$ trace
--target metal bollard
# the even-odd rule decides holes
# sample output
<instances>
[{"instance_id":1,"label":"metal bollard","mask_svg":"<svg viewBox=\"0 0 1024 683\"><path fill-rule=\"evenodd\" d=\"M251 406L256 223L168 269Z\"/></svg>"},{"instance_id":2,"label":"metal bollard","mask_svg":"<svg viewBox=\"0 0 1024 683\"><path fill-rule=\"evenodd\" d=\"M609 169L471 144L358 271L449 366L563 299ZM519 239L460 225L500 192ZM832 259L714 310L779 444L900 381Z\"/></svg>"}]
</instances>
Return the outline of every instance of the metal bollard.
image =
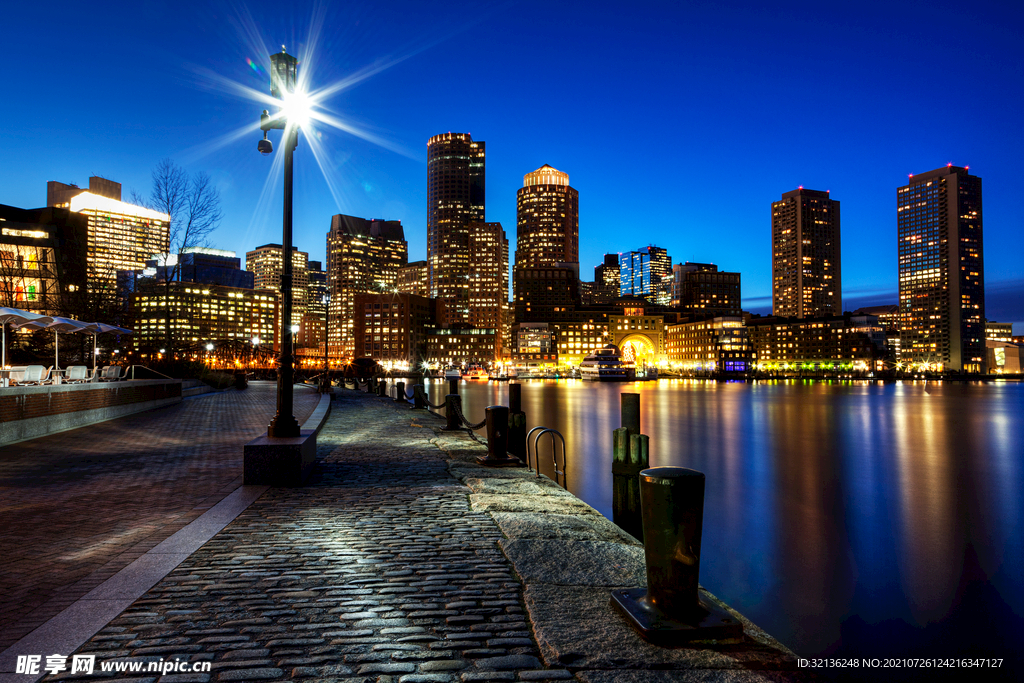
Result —
<instances>
[{"instance_id":1,"label":"metal bollard","mask_svg":"<svg viewBox=\"0 0 1024 683\"><path fill-rule=\"evenodd\" d=\"M396 382L396 396L394 400L397 403L407 403L407 400L405 392L405 382Z\"/></svg>"},{"instance_id":2,"label":"metal bollard","mask_svg":"<svg viewBox=\"0 0 1024 683\"><path fill-rule=\"evenodd\" d=\"M425 392L426 392L424 384L420 383L414 387L414 409L425 409L428 407L424 400Z\"/></svg>"},{"instance_id":3,"label":"metal bollard","mask_svg":"<svg viewBox=\"0 0 1024 683\"><path fill-rule=\"evenodd\" d=\"M448 394L445 401L446 411L446 425L442 431L456 431L461 430L461 423L457 413L457 408L461 410L461 397L457 394Z\"/></svg>"},{"instance_id":4,"label":"metal bollard","mask_svg":"<svg viewBox=\"0 0 1024 683\"><path fill-rule=\"evenodd\" d=\"M526 416L522 409L522 385L517 383L509 383L509 422L508 453L525 463L526 457L527 441Z\"/></svg>"},{"instance_id":5,"label":"metal bollard","mask_svg":"<svg viewBox=\"0 0 1024 683\"><path fill-rule=\"evenodd\" d=\"M702 472L680 467L655 467L640 472L640 491L643 508L643 523L648 587L612 591L612 603L644 638L654 643L667 645L699 640L737 641L743 637L743 625L728 612L699 599L699 569L702 535L705 476Z\"/></svg>"},{"instance_id":6,"label":"metal bollard","mask_svg":"<svg viewBox=\"0 0 1024 683\"><path fill-rule=\"evenodd\" d=\"M384 380L379 380L377 386L377 395L380 397L387 397L387 382Z\"/></svg>"},{"instance_id":7,"label":"metal bollard","mask_svg":"<svg viewBox=\"0 0 1024 683\"><path fill-rule=\"evenodd\" d=\"M523 463L517 458L509 456L508 452L509 416L509 407L497 405L485 408L485 416L488 450L488 455L476 458L477 463L489 467L507 467L518 466Z\"/></svg>"}]
</instances>

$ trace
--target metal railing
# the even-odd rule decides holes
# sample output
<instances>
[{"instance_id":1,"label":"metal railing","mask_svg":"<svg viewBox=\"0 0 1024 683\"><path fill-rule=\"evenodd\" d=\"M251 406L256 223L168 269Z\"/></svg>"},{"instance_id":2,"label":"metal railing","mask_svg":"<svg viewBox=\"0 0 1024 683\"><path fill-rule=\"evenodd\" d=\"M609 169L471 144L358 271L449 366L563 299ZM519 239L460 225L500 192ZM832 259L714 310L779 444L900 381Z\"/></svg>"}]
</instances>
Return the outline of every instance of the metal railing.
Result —
<instances>
[{"instance_id":1,"label":"metal railing","mask_svg":"<svg viewBox=\"0 0 1024 683\"><path fill-rule=\"evenodd\" d=\"M538 477L540 477L539 451L539 440L546 434L550 435L554 480L559 485L559 476L561 476L561 486L567 490L567 474L566 446L564 436L555 429L539 426L534 428L527 434L527 466L531 471L535 470ZM562 469L559 471L556 444L556 436L561 446L562 460ZM532 461L536 467L531 466Z\"/></svg>"}]
</instances>

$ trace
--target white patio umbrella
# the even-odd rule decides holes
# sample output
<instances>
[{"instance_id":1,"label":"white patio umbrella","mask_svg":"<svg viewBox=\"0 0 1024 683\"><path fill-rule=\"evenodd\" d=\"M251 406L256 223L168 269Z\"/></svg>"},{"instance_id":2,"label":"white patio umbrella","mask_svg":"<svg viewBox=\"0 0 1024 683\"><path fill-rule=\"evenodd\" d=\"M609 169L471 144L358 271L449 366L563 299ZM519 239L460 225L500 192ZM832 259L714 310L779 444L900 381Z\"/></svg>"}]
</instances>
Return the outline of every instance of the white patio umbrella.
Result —
<instances>
[{"instance_id":1,"label":"white patio umbrella","mask_svg":"<svg viewBox=\"0 0 1024 683\"><path fill-rule=\"evenodd\" d=\"M93 351L93 369L95 373L96 363L97 335L100 333L107 333L109 332L121 334L133 334L132 330L102 323L86 323L81 331L91 332L94 340Z\"/></svg>"},{"instance_id":2,"label":"white patio umbrella","mask_svg":"<svg viewBox=\"0 0 1024 683\"><path fill-rule=\"evenodd\" d=\"M75 320L59 317L53 317L45 319L50 321L46 323L42 320L30 321L22 325L23 328L32 330L45 329L53 330L55 335L55 369L59 371L59 332L78 332L85 331L87 324Z\"/></svg>"},{"instance_id":3,"label":"white patio umbrella","mask_svg":"<svg viewBox=\"0 0 1024 683\"><path fill-rule=\"evenodd\" d=\"M29 312L14 308L4 307L0 307L0 341L2 341L2 350L0 350L0 367L6 367L6 327L9 322L16 327L22 326L26 323L33 322L48 322L52 319L42 315Z\"/></svg>"}]
</instances>

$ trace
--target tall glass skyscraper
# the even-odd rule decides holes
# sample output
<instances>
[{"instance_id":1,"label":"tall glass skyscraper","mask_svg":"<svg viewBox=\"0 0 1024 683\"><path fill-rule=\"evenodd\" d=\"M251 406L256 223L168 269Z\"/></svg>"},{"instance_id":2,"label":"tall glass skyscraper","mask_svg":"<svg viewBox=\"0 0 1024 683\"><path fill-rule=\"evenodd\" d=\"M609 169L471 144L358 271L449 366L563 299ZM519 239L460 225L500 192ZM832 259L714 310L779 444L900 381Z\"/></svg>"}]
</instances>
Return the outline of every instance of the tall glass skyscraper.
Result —
<instances>
[{"instance_id":1,"label":"tall glass skyscraper","mask_svg":"<svg viewBox=\"0 0 1024 683\"><path fill-rule=\"evenodd\" d=\"M428 244L428 275L430 296L445 299L448 318L444 324L469 323L470 223L485 223L485 142L473 141L470 134L446 133L431 137L428 141L427 216Z\"/></svg>"},{"instance_id":2,"label":"tall glass skyscraper","mask_svg":"<svg viewBox=\"0 0 1024 683\"><path fill-rule=\"evenodd\" d=\"M897 206L899 277L899 309L901 360L910 363L942 364L942 369L983 373L986 353L984 328L985 311L982 227L982 183L980 178L969 174L967 168L949 166L910 177L909 184L897 189Z\"/></svg>"},{"instance_id":3,"label":"tall glass skyscraper","mask_svg":"<svg viewBox=\"0 0 1024 683\"><path fill-rule=\"evenodd\" d=\"M665 249L654 246L648 246L635 251L619 254L620 296L637 296L645 298L652 304L668 306L671 301L673 279L671 259Z\"/></svg>"}]
</instances>

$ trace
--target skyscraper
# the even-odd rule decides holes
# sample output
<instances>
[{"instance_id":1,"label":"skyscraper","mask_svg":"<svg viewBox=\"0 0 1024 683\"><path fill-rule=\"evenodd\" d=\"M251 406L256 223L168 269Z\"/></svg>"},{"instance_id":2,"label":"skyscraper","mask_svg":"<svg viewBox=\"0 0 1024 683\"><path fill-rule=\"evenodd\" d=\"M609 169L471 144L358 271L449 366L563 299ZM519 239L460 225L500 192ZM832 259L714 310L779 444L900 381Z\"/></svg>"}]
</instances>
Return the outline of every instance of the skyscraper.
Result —
<instances>
[{"instance_id":1,"label":"skyscraper","mask_svg":"<svg viewBox=\"0 0 1024 683\"><path fill-rule=\"evenodd\" d=\"M430 296L445 299L449 318L445 324L469 322L469 275L471 255L469 249L469 224L485 222L485 142L473 141L470 134L447 133L431 137L428 141L428 184L427 191L428 269Z\"/></svg>"},{"instance_id":2,"label":"skyscraper","mask_svg":"<svg viewBox=\"0 0 1024 683\"><path fill-rule=\"evenodd\" d=\"M327 275L330 294L328 306L328 338L329 352L332 357L351 358L355 350L354 327L355 295L374 292L396 292L398 271L407 264L407 246L401 221L370 220L339 214L332 217L330 232L327 236Z\"/></svg>"},{"instance_id":3,"label":"skyscraper","mask_svg":"<svg viewBox=\"0 0 1024 683\"><path fill-rule=\"evenodd\" d=\"M246 270L254 272L256 289L268 289L280 293L283 264L283 248L281 244L266 244L246 253ZM307 309L307 300L309 280L308 275L308 253L299 251L293 245L292 252L292 324L300 326Z\"/></svg>"},{"instance_id":4,"label":"skyscraper","mask_svg":"<svg viewBox=\"0 0 1024 683\"><path fill-rule=\"evenodd\" d=\"M831 199L828 191L807 190L802 188L783 194L781 200L772 203L772 260L773 282L773 315L785 317L812 317L842 315L842 304L840 249L840 202Z\"/></svg>"},{"instance_id":5,"label":"skyscraper","mask_svg":"<svg viewBox=\"0 0 1024 683\"><path fill-rule=\"evenodd\" d=\"M619 254L620 282L620 296L633 296L644 297L653 304L667 306L671 303L673 277L671 260L666 249L651 245L635 251Z\"/></svg>"},{"instance_id":6,"label":"skyscraper","mask_svg":"<svg viewBox=\"0 0 1024 683\"><path fill-rule=\"evenodd\" d=\"M469 323L475 328L496 329L496 340L495 359L500 359L501 348L506 343L504 338L505 314L508 307L508 276L509 244L500 222L488 223L472 223L469 227L469 242L470 252L473 256L469 272Z\"/></svg>"},{"instance_id":7,"label":"skyscraper","mask_svg":"<svg viewBox=\"0 0 1024 683\"><path fill-rule=\"evenodd\" d=\"M901 360L912 363L941 363L944 369L983 372L986 354L984 324L985 316L982 226L982 181L962 167L949 166L911 177L908 185L897 189L897 209L899 268L899 306Z\"/></svg>"},{"instance_id":8,"label":"skyscraper","mask_svg":"<svg viewBox=\"0 0 1024 683\"><path fill-rule=\"evenodd\" d=\"M535 171L525 175L523 187L517 191L517 244L515 263L517 267L535 267L551 265L558 263L576 263L579 259L579 225L578 192L570 186L568 174L557 170L547 164Z\"/></svg>"},{"instance_id":9,"label":"skyscraper","mask_svg":"<svg viewBox=\"0 0 1024 683\"><path fill-rule=\"evenodd\" d=\"M602 264L595 267L594 272L594 290L593 295L594 303L601 304L610 303L620 296L620 285L619 254L605 254Z\"/></svg>"}]
</instances>

